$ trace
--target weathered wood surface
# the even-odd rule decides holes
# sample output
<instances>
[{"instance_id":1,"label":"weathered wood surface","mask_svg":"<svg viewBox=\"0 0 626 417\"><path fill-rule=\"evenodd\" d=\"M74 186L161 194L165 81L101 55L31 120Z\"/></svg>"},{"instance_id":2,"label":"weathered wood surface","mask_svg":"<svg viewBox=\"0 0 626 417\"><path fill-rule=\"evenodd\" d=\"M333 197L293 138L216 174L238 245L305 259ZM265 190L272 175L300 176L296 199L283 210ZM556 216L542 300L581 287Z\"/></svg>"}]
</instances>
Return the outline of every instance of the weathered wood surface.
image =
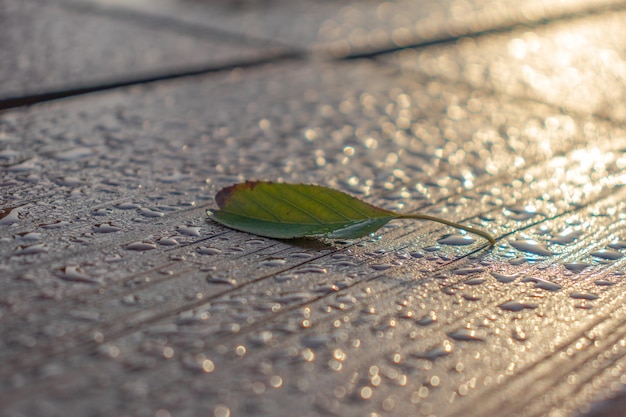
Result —
<instances>
[{"instance_id":1,"label":"weathered wood surface","mask_svg":"<svg viewBox=\"0 0 626 417\"><path fill-rule=\"evenodd\" d=\"M205 29L181 30L171 24L156 24L145 19L118 16L114 18L83 8L67 8L57 2L26 0L1 0L0 5L0 106L4 101L32 96L66 92L71 93L81 89L94 89L188 73L208 71L234 65L251 64L262 60L275 59L285 54L285 48L261 42L241 42L238 35L215 34Z\"/></svg>"},{"instance_id":2,"label":"weathered wood surface","mask_svg":"<svg viewBox=\"0 0 626 417\"><path fill-rule=\"evenodd\" d=\"M539 13L542 2L527 1L505 10L513 18L526 9L526 18L485 20L477 11L463 35L508 25L564 16L568 19L359 59L333 60L292 59L174 79L5 110L0 115L1 208L0 217L0 414L10 416L462 416L623 416L626 379L625 231L626 104L626 11L618 11L619 2L558 2ZM391 44L365 42L368 33L393 35L403 17L430 11L397 1L395 19L387 19L375 1L336 6L333 2L241 2L242 11L198 2L161 1L152 10L143 2L58 1L55 6L120 25L133 19L174 22L162 36L174 46L178 35L220 49L220 31L231 33L232 56L245 62L252 38L268 46L255 56L271 58L277 50L338 53L325 36L309 31L356 7L382 26L342 38L351 46L343 52L388 50ZM325 184L346 191L374 204L400 211L422 211L489 230L499 238L493 249L479 239L459 239L455 230L431 223L393 222L371 238L354 241L278 241L232 231L206 220L218 189L245 179L266 179ZM431 19L449 22L455 9L486 10L480 2L453 2L444 16L432 11ZM246 21L279 9L285 32L261 17L257 28ZM231 27L221 27L218 20L198 21L212 12L231 15ZM1 65L3 80L26 81L6 63ZM191 26L215 28L213 39L188 30ZM183 72L197 57L175 50L188 58L175 70ZM167 67L146 62L144 69L158 72ZM296 10L324 10L309 19ZM340 28L350 28L349 22L333 20ZM94 81L84 72L83 86ZM579 14L583 6L598 11Z\"/></svg>"}]
</instances>

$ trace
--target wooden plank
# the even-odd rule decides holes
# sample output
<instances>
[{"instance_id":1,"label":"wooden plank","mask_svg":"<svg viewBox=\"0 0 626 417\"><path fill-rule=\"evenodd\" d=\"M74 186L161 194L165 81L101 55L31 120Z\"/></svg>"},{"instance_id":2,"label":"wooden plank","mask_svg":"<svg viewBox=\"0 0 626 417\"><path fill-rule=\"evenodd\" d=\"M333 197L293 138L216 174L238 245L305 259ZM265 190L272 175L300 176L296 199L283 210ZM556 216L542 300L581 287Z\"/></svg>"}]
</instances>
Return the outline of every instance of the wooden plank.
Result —
<instances>
[{"instance_id":1,"label":"wooden plank","mask_svg":"<svg viewBox=\"0 0 626 417\"><path fill-rule=\"evenodd\" d=\"M212 415L322 416L333 415L468 415L539 416L602 412L597 403L623 392L626 355L624 291L624 175L626 134L618 119L564 111L544 97L519 98L419 71L399 72L393 63L356 60L330 63L293 62L203 76L54 102L0 113L2 209L0 221L0 319L3 336L0 340L0 408L6 415ZM205 213L219 187L253 178L320 183L351 192L372 203L401 211L421 211L491 230L499 239L493 250L477 239L469 245L450 245L441 239L457 231L430 223L393 222L373 237L356 241L276 241L229 230L207 221Z\"/></svg>"},{"instance_id":2,"label":"wooden plank","mask_svg":"<svg viewBox=\"0 0 626 417\"><path fill-rule=\"evenodd\" d=\"M88 11L65 7L54 2L3 0L0 4L0 36L2 43L0 54L0 108L7 106L21 97L66 92L73 92L114 86L120 84L203 71L252 62L284 54L286 50L270 45L243 43L231 37L204 33L189 34L152 23L120 19Z\"/></svg>"},{"instance_id":3,"label":"wooden plank","mask_svg":"<svg viewBox=\"0 0 626 417\"><path fill-rule=\"evenodd\" d=\"M626 13L622 10L609 14L602 14L570 21L554 22L548 25L533 29L523 27L509 32L461 40L455 44L421 49L411 49L379 58L386 64L393 64L410 73L416 72L456 82L465 82L479 89L495 90L507 95L530 98L565 108L569 111L584 115L593 114L599 117L622 121L626 120L624 77L622 68L626 51L626 42L621 34Z\"/></svg>"},{"instance_id":4,"label":"wooden plank","mask_svg":"<svg viewBox=\"0 0 626 417\"><path fill-rule=\"evenodd\" d=\"M150 18L165 24L179 24L192 30L201 27L245 37L251 40L276 42L294 48L337 57L360 55L379 51L448 40L495 30L507 30L514 25L538 23L622 7L621 0L563 0L547 2L540 0L485 2L476 0L470 1L398 0L385 2L359 1L323 2L307 0L214 2L190 2L178 0L135 0L131 2L120 0L57 0L82 8L93 7L103 13Z\"/></svg>"}]
</instances>

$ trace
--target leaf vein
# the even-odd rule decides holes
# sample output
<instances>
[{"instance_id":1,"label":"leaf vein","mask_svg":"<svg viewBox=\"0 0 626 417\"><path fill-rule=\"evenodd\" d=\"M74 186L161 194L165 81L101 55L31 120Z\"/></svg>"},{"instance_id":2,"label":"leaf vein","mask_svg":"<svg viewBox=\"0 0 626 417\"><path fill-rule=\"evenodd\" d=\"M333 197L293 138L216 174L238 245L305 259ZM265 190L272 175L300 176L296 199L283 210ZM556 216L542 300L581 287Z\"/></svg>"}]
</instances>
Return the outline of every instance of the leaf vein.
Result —
<instances>
[{"instance_id":1,"label":"leaf vein","mask_svg":"<svg viewBox=\"0 0 626 417\"><path fill-rule=\"evenodd\" d=\"M313 201L318 204L322 205L340 217L348 221L352 221L359 220L350 217L341 212L336 208L322 200L317 198L312 197L304 193L299 190L294 188L291 191L303 196L308 199ZM348 206L345 203L344 206ZM359 210L354 209L358 212Z\"/></svg>"},{"instance_id":2,"label":"leaf vein","mask_svg":"<svg viewBox=\"0 0 626 417\"><path fill-rule=\"evenodd\" d=\"M323 220L317 217L293 203L288 200L284 199L281 197L274 194L268 192L266 189L261 190L268 196L283 203L284 204L290 206L298 211L299 211L307 216L319 224L326 224ZM287 223L280 220L279 216L276 216L280 223Z\"/></svg>"},{"instance_id":3,"label":"leaf vein","mask_svg":"<svg viewBox=\"0 0 626 417\"><path fill-rule=\"evenodd\" d=\"M365 218L368 219L372 218L372 216L366 213L359 208L354 206L350 205L347 203L338 199L335 199L338 203L344 205L342 206L348 207L352 209L357 212Z\"/></svg>"},{"instance_id":4,"label":"leaf vein","mask_svg":"<svg viewBox=\"0 0 626 417\"><path fill-rule=\"evenodd\" d=\"M271 210L269 209L264 205L258 201L256 200L250 199L249 202L251 202L257 206L267 213L272 217L279 223L282 223L281 218ZM254 215L249 213L250 212L246 210L244 206L241 206L238 208L244 212L246 217L256 219L262 220L263 218Z\"/></svg>"}]
</instances>

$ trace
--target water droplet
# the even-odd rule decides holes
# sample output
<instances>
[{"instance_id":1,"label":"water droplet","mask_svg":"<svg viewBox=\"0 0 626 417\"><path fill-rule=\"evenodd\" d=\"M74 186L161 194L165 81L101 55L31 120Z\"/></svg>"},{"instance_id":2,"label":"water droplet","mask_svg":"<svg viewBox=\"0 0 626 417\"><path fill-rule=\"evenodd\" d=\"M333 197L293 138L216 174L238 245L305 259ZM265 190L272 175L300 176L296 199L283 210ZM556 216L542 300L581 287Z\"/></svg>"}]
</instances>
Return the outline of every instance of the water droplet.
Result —
<instances>
[{"instance_id":1,"label":"water droplet","mask_svg":"<svg viewBox=\"0 0 626 417\"><path fill-rule=\"evenodd\" d=\"M484 338L478 335L477 331L472 329L463 328L458 330L448 333L448 336L456 340L463 341L484 341Z\"/></svg>"},{"instance_id":2,"label":"water droplet","mask_svg":"<svg viewBox=\"0 0 626 417\"><path fill-rule=\"evenodd\" d=\"M186 312L181 312L179 316L176 321L176 324L182 326L189 326L205 324L207 320L212 316L208 311L184 311Z\"/></svg>"},{"instance_id":3,"label":"water droplet","mask_svg":"<svg viewBox=\"0 0 626 417\"><path fill-rule=\"evenodd\" d=\"M123 259L121 255L117 253L110 255L105 257L104 260L106 262L118 262L122 260L124 260Z\"/></svg>"},{"instance_id":4,"label":"water droplet","mask_svg":"<svg viewBox=\"0 0 626 417\"><path fill-rule=\"evenodd\" d=\"M302 340L302 345L312 349L322 347L327 345L330 341L330 337L328 335L321 334L317 335L306 336Z\"/></svg>"},{"instance_id":5,"label":"water droplet","mask_svg":"<svg viewBox=\"0 0 626 417\"><path fill-rule=\"evenodd\" d=\"M307 292L295 292L293 293L288 293L280 296L274 299L274 301L282 304L301 303L309 300L315 296L311 293Z\"/></svg>"},{"instance_id":6,"label":"water droplet","mask_svg":"<svg viewBox=\"0 0 626 417\"><path fill-rule=\"evenodd\" d=\"M385 194L382 197L382 198L389 201L395 201L400 200L407 199L411 197L411 195L405 188L401 188Z\"/></svg>"},{"instance_id":7,"label":"water droplet","mask_svg":"<svg viewBox=\"0 0 626 417\"><path fill-rule=\"evenodd\" d=\"M179 244L179 242L173 237L165 237L158 239L156 243L163 246L175 246Z\"/></svg>"},{"instance_id":8,"label":"water droplet","mask_svg":"<svg viewBox=\"0 0 626 417\"><path fill-rule=\"evenodd\" d=\"M510 206L505 209L505 215L510 218L514 220L523 221L527 220L539 214L534 206L530 205L516 205L514 206Z\"/></svg>"},{"instance_id":9,"label":"water droplet","mask_svg":"<svg viewBox=\"0 0 626 417\"><path fill-rule=\"evenodd\" d=\"M100 208L93 211L92 210L92 215L95 216L108 216L110 213L111 215L112 210L108 208Z\"/></svg>"},{"instance_id":10,"label":"water droplet","mask_svg":"<svg viewBox=\"0 0 626 417\"><path fill-rule=\"evenodd\" d=\"M448 295L452 295L456 294L457 289L456 288L452 286L442 285L440 288L440 289L444 294Z\"/></svg>"},{"instance_id":11,"label":"water droplet","mask_svg":"<svg viewBox=\"0 0 626 417\"><path fill-rule=\"evenodd\" d=\"M57 222L48 224L41 224L38 226L44 229L57 229L65 227L71 224L67 221L58 220Z\"/></svg>"},{"instance_id":12,"label":"water droplet","mask_svg":"<svg viewBox=\"0 0 626 417\"><path fill-rule=\"evenodd\" d=\"M451 245L456 246L460 246L469 245L477 241L469 235L451 234L437 241L438 244Z\"/></svg>"},{"instance_id":13,"label":"water droplet","mask_svg":"<svg viewBox=\"0 0 626 417\"><path fill-rule=\"evenodd\" d=\"M40 241L42 238L42 234L37 232L29 232L25 233L22 233L18 234L18 240L22 242L33 242Z\"/></svg>"},{"instance_id":14,"label":"water droplet","mask_svg":"<svg viewBox=\"0 0 626 417\"><path fill-rule=\"evenodd\" d=\"M509 283L515 280L520 276L516 275L507 275L494 272L491 272L491 274L494 278L500 282L505 283Z\"/></svg>"},{"instance_id":15,"label":"water droplet","mask_svg":"<svg viewBox=\"0 0 626 417\"><path fill-rule=\"evenodd\" d=\"M616 249L626 249L626 241L624 240L619 240L615 242L608 245L609 248Z\"/></svg>"},{"instance_id":16,"label":"water droplet","mask_svg":"<svg viewBox=\"0 0 626 417\"><path fill-rule=\"evenodd\" d=\"M394 265L386 263L382 264L378 264L370 265L370 269L371 268L378 271L383 271L392 268Z\"/></svg>"},{"instance_id":17,"label":"water droplet","mask_svg":"<svg viewBox=\"0 0 626 417\"><path fill-rule=\"evenodd\" d=\"M121 228L113 225L109 223L106 223L102 224L96 224L92 231L95 233L112 233L117 232L121 230Z\"/></svg>"},{"instance_id":18,"label":"water droplet","mask_svg":"<svg viewBox=\"0 0 626 417\"><path fill-rule=\"evenodd\" d=\"M255 303L254 308L259 311L266 312L277 312L281 310L282 309L282 305L281 304L276 302L268 301L268 302Z\"/></svg>"},{"instance_id":19,"label":"water droplet","mask_svg":"<svg viewBox=\"0 0 626 417\"><path fill-rule=\"evenodd\" d=\"M44 244L40 243L41 244L36 244L28 246L21 246L16 250L15 255L18 256L30 255L47 253L48 249Z\"/></svg>"},{"instance_id":20,"label":"water droplet","mask_svg":"<svg viewBox=\"0 0 626 417\"><path fill-rule=\"evenodd\" d=\"M516 249L525 252L541 256L551 256L555 254L548 250L546 246L534 240L530 239L520 240L511 241L510 244Z\"/></svg>"},{"instance_id":21,"label":"water droplet","mask_svg":"<svg viewBox=\"0 0 626 417\"><path fill-rule=\"evenodd\" d=\"M260 345L265 345L269 343L273 338L273 335L271 331L267 330L264 330L250 336L250 340L253 344Z\"/></svg>"},{"instance_id":22,"label":"water droplet","mask_svg":"<svg viewBox=\"0 0 626 417\"><path fill-rule=\"evenodd\" d=\"M517 326L513 328L512 333L512 337L516 340L522 342L527 340L527 336L525 332L521 327Z\"/></svg>"},{"instance_id":23,"label":"water droplet","mask_svg":"<svg viewBox=\"0 0 626 417\"><path fill-rule=\"evenodd\" d=\"M415 312L411 310L403 310L398 313L398 318L405 319L413 319L415 316Z\"/></svg>"},{"instance_id":24,"label":"water droplet","mask_svg":"<svg viewBox=\"0 0 626 417\"><path fill-rule=\"evenodd\" d=\"M508 301L498 306L501 308L505 310L517 312L526 309L536 309L538 306L535 304L519 302L520 301Z\"/></svg>"},{"instance_id":25,"label":"water droplet","mask_svg":"<svg viewBox=\"0 0 626 417\"><path fill-rule=\"evenodd\" d=\"M222 276L208 276L206 280L208 284L222 284L226 285L235 286L237 285L237 281L234 278Z\"/></svg>"},{"instance_id":26,"label":"water droplet","mask_svg":"<svg viewBox=\"0 0 626 417\"><path fill-rule=\"evenodd\" d=\"M180 226L176 228L178 232L184 235L195 237L199 237L201 236L200 231L201 227L193 226Z\"/></svg>"},{"instance_id":27,"label":"water droplet","mask_svg":"<svg viewBox=\"0 0 626 417\"><path fill-rule=\"evenodd\" d=\"M309 259L313 257L313 255L307 252L294 252L289 255L289 256L295 259Z\"/></svg>"},{"instance_id":28,"label":"water droplet","mask_svg":"<svg viewBox=\"0 0 626 417\"><path fill-rule=\"evenodd\" d=\"M65 177L60 177L55 180L55 183L59 185L59 186L74 187L80 186L85 184L86 182L83 180L77 177L69 176L63 176Z\"/></svg>"},{"instance_id":29,"label":"water droplet","mask_svg":"<svg viewBox=\"0 0 626 417\"><path fill-rule=\"evenodd\" d=\"M185 353L182 357L182 363L184 367L190 370L195 371L201 371L205 373L212 373L215 369L215 365L213 361L209 359L203 354L195 354Z\"/></svg>"},{"instance_id":30,"label":"water droplet","mask_svg":"<svg viewBox=\"0 0 626 417\"><path fill-rule=\"evenodd\" d=\"M144 242L138 241L140 242L135 242L128 244L125 248L126 250L139 251L145 251L152 250L157 248L156 244L148 242Z\"/></svg>"},{"instance_id":31,"label":"water droplet","mask_svg":"<svg viewBox=\"0 0 626 417\"><path fill-rule=\"evenodd\" d=\"M465 300L470 301L477 301L481 299L481 297L476 295L468 294L462 294L462 296Z\"/></svg>"},{"instance_id":32,"label":"water droplet","mask_svg":"<svg viewBox=\"0 0 626 417\"><path fill-rule=\"evenodd\" d=\"M538 288L543 289L549 291L556 291L561 289L562 287L559 285L550 281L545 280L545 279L534 277L526 277L521 281L524 282L530 282L535 284L535 288Z\"/></svg>"},{"instance_id":33,"label":"water droplet","mask_svg":"<svg viewBox=\"0 0 626 417\"><path fill-rule=\"evenodd\" d=\"M284 265L286 262L286 260L282 258L269 258L265 260L260 262L259 265L267 267L276 267Z\"/></svg>"},{"instance_id":34,"label":"water droplet","mask_svg":"<svg viewBox=\"0 0 626 417\"><path fill-rule=\"evenodd\" d=\"M156 206L155 209L161 211L175 211L179 210L179 208L174 206L160 204ZM159 198L161 198L160 196Z\"/></svg>"},{"instance_id":35,"label":"water droplet","mask_svg":"<svg viewBox=\"0 0 626 417\"><path fill-rule=\"evenodd\" d=\"M137 209L141 206L139 204L133 203L122 203L114 207L120 210L126 210Z\"/></svg>"},{"instance_id":36,"label":"water droplet","mask_svg":"<svg viewBox=\"0 0 626 417\"><path fill-rule=\"evenodd\" d=\"M231 417L231 413L230 409L226 406L221 404L216 406L213 410L213 416L216 417Z\"/></svg>"},{"instance_id":37,"label":"water droplet","mask_svg":"<svg viewBox=\"0 0 626 417\"><path fill-rule=\"evenodd\" d=\"M583 235L583 231L575 231L570 229L566 229L565 231L550 240L551 243L562 245L570 244Z\"/></svg>"},{"instance_id":38,"label":"water droplet","mask_svg":"<svg viewBox=\"0 0 626 417\"><path fill-rule=\"evenodd\" d=\"M479 278L475 278L464 281L464 284L470 285L474 286L479 285L485 282L486 280L486 278L482 277L477 277Z\"/></svg>"},{"instance_id":39,"label":"water droplet","mask_svg":"<svg viewBox=\"0 0 626 417\"><path fill-rule=\"evenodd\" d=\"M298 269L293 272L296 274L304 274L308 273L315 274L325 274L327 273L327 269L322 267L313 266L309 266L307 267L303 267Z\"/></svg>"},{"instance_id":40,"label":"water droplet","mask_svg":"<svg viewBox=\"0 0 626 417\"><path fill-rule=\"evenodd\" d=\"M89 148L85 147L78 147L58 152L52 155L53 158L60 161L71 161L80 159L88 157L93 155L93 150Z\"/></svg>"},{"instance_id":41,"label":"water droplet","mask_svg":"<svg viewBox=\"0 0 626 417\"><path fill-rule=\"evenodd\" d=\"M199 247L196 252L202 255L216 255L222 253L222 251L220 249L211 247Z\"/></svg>"},{"instance_id":42,"label":"water droplet","mask_svg":"<svg viewBox=\"0 0 626 417\"><path fill-rule=\"evenodd\" d=\"M599 297L598 295L591 293L573 292L570 296L575 299L579 299L588 300L590 301L598 299Z\"/></svg>"},{"instance_id":43,"label":"water droplet","mask_svg":"<svg viewBox=\"0 0 626 417\"><path fill-rule=\"evenodd\" d=\"M590 252L590 255L594 257L603 259L608 260L616 260L622 258L624 255L619 252L609 249L602 249L596 251Z\"/></svg>"},{"instance_id":44,"label":"water droplet","mask_svg":"<svg viewBox=\"0 0 626 417\"><path fill-rule=\"evenodd\" d=\"M18 159L20 155L19 152L12 150L7 149L0 151L0 160L4 161L9 165L13 163Z\"/></svg>"},{"instance_id":45,"label":"water droplet","mask_svg":"<svg viewBox=\"0 0 626 417\"><path fill-rule=\"evenodd\" d=\"M339 260L341 261L332 262L332 264L334 267L341 268L353 268L353 267L357 266L357 264L353 262L346 260Z\"/></svg>"},{"instance_id":46,"label":"water droplet","mask_svg":"<svg viewBox=\"0 0 626 417\"><path fill-rule=\"evenodd\" d=\"M69 313L71 317L80 320L92 322L96 322L100 321L100 316L99 312L95 311L85 310L71 310Z\"/></svg>"},{"instance_id":47,"label":"water droplet","mask_svg":"<svg viewBox=\"0 0 626 417\"><path fill-rule=\"evenodd\" d=\"M317 287L316 287L314 291L320 293L329 294L334 292L339 291L339 287L337 285L333 284L324 284Z\"/></svg>"},{"instance_id":48,"label":"water droplet","mask_svg":"<svg viewBox=\"0 0 626 417\"><path fill-rule=\"evenodd\" d=\"M340 295L336 297L336 302L341 303L339 304L350 306L356 303L357 303L357 299L354 297L346 295Z\"/></svg>"},{"instance_id":49,"label":"water droplet","mask_svg":"<svg viewBox=\"0 0 626 417\"><path fill-rule=\"evenodd\" d=\"M25 172L33 171L37 169L38 169L35 158L32 158L19 163L4 168L5 171L10 172L20 172L18 173Z\"/></svg>"},{"instance_id":50,"label":"water droplet","mask_svg":"<svg viewBox=\"0 0 626 417\"><path fill-rule=\"evenodd\" d=\"M293 279L294 277L293 275L285 274L278 274L280 275L275 275L273 279L277 282L282 283L287 282Z\"/></svg>"},{"instance_id":51,"label":"water droplet","mask_svg":"<svg viewBox=\"0 0 626 417\"><path fill-rule=\"evenodd\" d=\"M421 326L426 326L436 322L437 320L436 312L432 311L429 314L418 320L416 320L416 323Z\"/></svg>"},{"instance_id":52,"label":"water droplet","mask_svg":"<svg viewBox=\"0 0 626 417\"><path fill-rule=\"evenodd\" d=\"M590 264L584 263L563 263L564 267L570 271L576 273L580 273L590 266Z\"/></svg>"},{"instance_id":53,"label":"water droplet","mask_svg":"<svg viewBox=\"0 0 626 417\"><path fill-rule=\"evenodd\" d=\"M469 274L479 273L484 271L484 268L483 268L477 267L479 268L463 268L455 270L454 269L454 274L457 275L471 275Z\"/></svg>"},{"instance_id":54,"label":"water droplet","mask_svg":"<svg viewBox=\"0 0 626 417\"><path fill-rule=\"evenodd\" d=\"M66 281L75 282L80 282L84 283L95 284L99 283L99 281L94 279L87 276L85 272L80 269L79 265L68 265L63 267L57 275L60 278Z\"/></svg>"},{"instance_id":55,"label":"water droplet","mask_svg":"<svg viewBox=\"0 0 626 417\"><path fill-rule=\"evenodd\" d=\"M423 352L415 352L411 353L411 356L420 359L424 359L428 360L433 361L439 358L447 356L451 354L454 348L453 344L446 340L442 344Z\"/></svg>"},{"instance_id":56,"label":"water droplet","mask_svg":"<svg viewBox=\"0 0 626 417\"><path fill-rule=\"evenodd\" d=\"M0 210L0 225L9 225L17 223L20 221L20 207L11 207Z\"/></svg>"},{"instance_id":57,"label":"water droplet","mask_svg":"<svg viewBox=\"0 0 626 417\"><path fill-rule=\"evenodd\" d=\"M138 209L139 214L145 217L154 218L161 217L165 216L163 212L158 211L143 207L142 207Z\"/></svg>"},{"instance_id":58,"label":"water droplet","mask_svg":"<svg viewBox=\"0 0 626 417\"><path fill-rule=\"evenodd\" d=\"M125 305L131 306L137 304L139 300L139 298L134 294L128 294L130 295L126 295L121 298L121 302Z\"/></svg>"}]
</instances>

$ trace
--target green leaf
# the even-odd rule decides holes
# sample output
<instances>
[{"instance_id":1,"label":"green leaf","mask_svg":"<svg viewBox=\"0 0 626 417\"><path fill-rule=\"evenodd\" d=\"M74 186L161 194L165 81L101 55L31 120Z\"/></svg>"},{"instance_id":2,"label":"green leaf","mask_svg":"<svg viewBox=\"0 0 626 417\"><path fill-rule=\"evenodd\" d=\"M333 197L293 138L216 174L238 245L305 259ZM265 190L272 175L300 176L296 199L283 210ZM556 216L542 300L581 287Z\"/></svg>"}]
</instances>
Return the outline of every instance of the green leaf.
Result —
<instances>
[{"instance_id":1,"label":"green leaf","mask_svg":"<svg viewBox=\"0 0 626 417\"><path fill-rule=\"evenodd\" d=\"M305 237L325 237L335 239L352 239L362 237L374 232L393 219L412 219L431 220L474 233L486 238L492 245L496 242L491 235L481 230L462 225L432 216L420 214L402 214L376 207L340 191L316 185L274 183L270 182L250 181L224 188L218 192L215 198L220 209L206 212L213 220L231 228L267 237L285 239Z\"/></svg>"}]
</instances>

